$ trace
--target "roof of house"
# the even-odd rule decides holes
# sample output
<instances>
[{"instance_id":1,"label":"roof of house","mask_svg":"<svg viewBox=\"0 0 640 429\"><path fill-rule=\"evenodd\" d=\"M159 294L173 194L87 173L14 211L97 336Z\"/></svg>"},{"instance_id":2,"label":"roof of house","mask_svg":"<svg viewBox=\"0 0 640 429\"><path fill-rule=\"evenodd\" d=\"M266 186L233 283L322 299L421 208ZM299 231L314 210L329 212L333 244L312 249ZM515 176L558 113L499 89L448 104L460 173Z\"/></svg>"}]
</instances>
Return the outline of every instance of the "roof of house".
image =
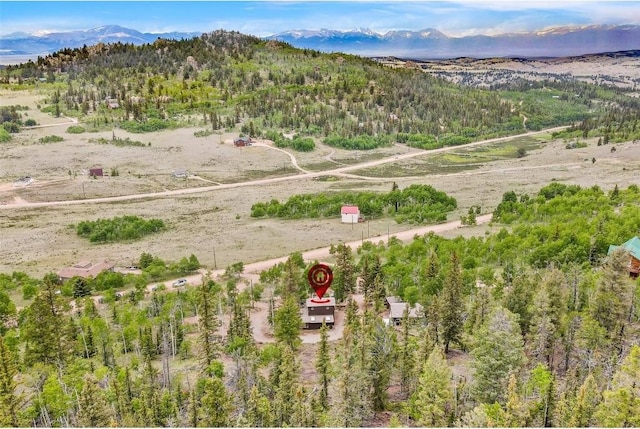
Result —
<instances>
[{"instance_id":1,"label":"roof of house","mask_svg":"<svg viewBox=\"0 0 640 429\"><path fill-rule=\"evenodd\" d=\"M323 300L319 300L316 298L310 298L306 300L305 305L307 307L317 307L334 306L336 305L335 298L333 297L329 297L325 298L321 299ZM327 301L325 302L316 302L312 300L321 301Z\"/></svg>"},{"instance_id":2,"label":"roof of house","mask_svg":"<svg viewBox=\"0 0 640 429\"><path fill-rule=\"evenodd\" d=\"M636 259L640 260L640 238L635 236L629 240L621 245L620 246L610 245L608 251L608 255L609 255L618 248L621 247L631 254Z\"/></svg>"},{"instance_id":3,"label":"roof of house","mask_svg":"<svg viewBox=\"0 0 640 429\"><path fill-rule=\"evenodd\" d=\"M388 296L384 299L386 299L387 304L400 303L403 301L398 297L396 296Z\"/></svg>"},{"instance_id":4,"label":"roof of house","mask_svg":"<svg viewBox=\"0 0 640 429\"><path fill-rule=\"evenodd\" d=\"M182 168L178 168L174 170L173 170L172 174L175 176L186 176L188 175L188 171L186 169Z\"/></svg>"},{"instance_id":5,"label":"roof of house","mask_svg":"<svg viewBox=\"0 0 640 429\"><path fill-rule=\"evenodd\" d=\"M341 207L341 214L359 214L359 210L358 206L346 205Z\"/></svg>"},{"instance_id":6,"label":"roof of house","mask_svg":"<svg viewBox=\"0 0 640 429\"><path fill-rule=\"evenodd\" d=\"M408 304L403 302L390 303L390 313L389 317L393 319L399 319L403 318L405 310L408 306ZM409 309L409 318L416 318L423 315L423 308L421 304L417 303L416 302L415 306Z\"/></svg>"},{"instance_id":7,"label":"roof of house","mask_svg":"<svg viewBox=\"0 0 640 429\"><path fill-rule=\"evenodd\" d=\"M60 278L67 279L71 278L75 276L86 277L94 277L98 274L103 271L113 269L116 264L108 261L99 262L95 264L89 261L81 261L71 267L68 267L63 269L58 272L58 275Z\"/></svg>"},{"instance_id":8,"label":"roof of house","mask_svg":"<svg viewBox=\"0 0 640 429\"><path fill-rule=\"evenodd\" d=\"M234 142L243 142L247 143L251 142L251 138L250 137L246 137L242 136L244 137L239 137L234 140Z\"/></svg>"}]
</instances>

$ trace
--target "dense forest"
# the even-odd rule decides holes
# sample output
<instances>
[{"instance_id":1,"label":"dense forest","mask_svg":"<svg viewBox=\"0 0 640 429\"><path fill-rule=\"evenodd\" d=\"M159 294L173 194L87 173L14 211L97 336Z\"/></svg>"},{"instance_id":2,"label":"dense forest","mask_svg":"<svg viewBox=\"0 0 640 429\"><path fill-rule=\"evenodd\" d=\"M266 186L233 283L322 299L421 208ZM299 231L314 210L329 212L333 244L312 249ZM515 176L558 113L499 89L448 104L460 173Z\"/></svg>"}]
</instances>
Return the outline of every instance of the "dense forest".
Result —
<instances>
[{"instance_id":1,"label":"dense forest","mask_svg":"<svg viewBox=\"0 0 640 429\"><path fill-rule=\"evenodd\" d=\"M300 302L311 295L306 275L313 264L297 253L260 274L259 283L246 279L242 262L229 266L220 278L205 276L201 284L172 289L154 283L194 273L201 267L195 254L170 264L148 253L140 254L136 274L104 273L86 281L76 277L62 284L54 272L37 279L25 273L0 274L0 426L253 427L463 426L468 427L640 427L640 280L629 277L629 254L608 248L640 235L640 191L637 185L608 191L553 182L533 195L506 192L493 216L494 231L478 237L448 239L432 234L417 236L406 244L392 236L388 243L365 243L355 250L340 242L332 246L334 278L331 290L344 316L343 333L330 341L327 326L321 328L318 343L302 343ZM209 130L234 129L251 136L272 136L278 145L304 151L314 149L313 140L342 148L367 149L395 143L432 148L560 125L573 125L556 137L601 137L604 143L639 139L640 101L617 89L551 79L533 84L517 82L490 91L453 85L413 69L389 69L371 60L340 54L323 54L220 30L191 40L161 40L142 46L115 44L68 49L23 65L0 70L1 85L17 89L39 88L52 94L41 108L52 114L79 117L86 131L120 128L139 133L197 123ZM396 210L412 222L424 197L438 198L444 212L456 206L454 199L425 186L379 195L341 194L339 198L368 199L373 214L388 215ZM255 204L255 216L301 217L326 195ZM0 143L25 126L19 106L0 108ZM406 312L398 325L383 321L386 297L395 296L418 309L415 319ZM136 238L113 220L78 226L78 232L90 235L97 226L106 240ZM163 227L155 223L140 226L151 231ZM254 318L259 308L267 308L262 319ZM265 341L256 321L270 333ZM144 143L114 140L108 144ZM292 129L298 137L287 141Z\"/></svg>"},{"instance_id":2,"label":"dense forest","mask_svg":"<svg viewBox=\"0 0 640 429\"><path fill-rule=\"evenodd\" d=\"M341 243L333 247L335 278L332 287L336 299L345 305L345 327L341 340L329 341L324 327L319 345L301 345L299 300L310 296L305 274L312 263L295 254L260 275L260 282L249 289L242 279L242 263L228 268L221 283L208 279L199 286L176 291L137 289L118 300L112 292L128 290L126 285L111 285L111 298L98 305L92 285L75 299L55 293L61 287L55 273L36 280L23 273L1 276L0 421L3 425L68 426L361 426L381 421L390 426L637 426L640 421L640 347L637 342L640 317L640 281L628 277L628 254L619 250L608 254L609 244L621 244L640 231L640 191L637 186L610 191L553 183L532 196L507 192L492 221L503 228L485 237L446 239L429 233L405 244L394 238L386 245L368 243L355 250ZM399 326L386 326L381 317L386 296L399 296L410 304L420 303L424 310L416 320L405 317ZM269 303L268 319L275 343L256 343L250 317L254 304L261 301ZM9 297L12 290L27 284L35 286L35 294L19 312ZM145 268L164 263L145 253L140 262ZM360 309L354 299L359 295L364 301Z\"/></svg>"}]
</instances>

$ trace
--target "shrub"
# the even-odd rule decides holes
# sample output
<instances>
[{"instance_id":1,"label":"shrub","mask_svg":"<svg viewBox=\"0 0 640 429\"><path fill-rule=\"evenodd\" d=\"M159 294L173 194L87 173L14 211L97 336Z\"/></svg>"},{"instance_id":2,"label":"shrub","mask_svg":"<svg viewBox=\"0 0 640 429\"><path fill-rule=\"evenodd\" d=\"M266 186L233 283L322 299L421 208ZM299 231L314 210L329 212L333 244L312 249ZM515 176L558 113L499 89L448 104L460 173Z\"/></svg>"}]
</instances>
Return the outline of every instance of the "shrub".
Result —
<instances>
[{"instance_id":1,"label":"shrub","mask_svg":"<svg viewBox=\"0 0 640 429\"><path fill-rule=\"evenodd\" d=\"M85 132L86 131L84 127L78 125L74 125L67 128L67 133L74 134L81 134Z\"/></svg>"},{"instance_id":2,"label":"shrub","mask_svg":"<svg viewBox=\"0 0 640 429\"><path fill-rule=\"evenodd\" d=\"M64 138L56 135L49 135L51 136L46 136L39 139L38 142L39 143L44 144L49 143L60 142L64 140Z\"/></svg>"},{"instance_id":3,"label":"shrub","mask_svg":"<svg viewBox=\"0 0 640 429\"><path fill-rule=\"evenodd\" d=\"M206 137L213 134L213 131L211 130L202 130L194 132L194 136L197 137Z\"/></svg>"},{"instance_id":4,"label":"shrub","mask_svg":"<svg viewBox=\"0 0 640 429\"><path fill-rule=\"evenodd\" d=\"M7 142L11 140L11 136L9 132L5 129L2 127L0 127L0 142Z\"/></svg>"},{"instance_id":5,"label":"shrub","mask_svg":"<svg viewBox=\"0 0 640 429\"><path fill-rule=\"evenodd\" d=\"M13 122L4 122L2 125L4 130L5 130L9 133L17 133L20 131L20 127L17 123Z\"/></svg>"}]
</instances>

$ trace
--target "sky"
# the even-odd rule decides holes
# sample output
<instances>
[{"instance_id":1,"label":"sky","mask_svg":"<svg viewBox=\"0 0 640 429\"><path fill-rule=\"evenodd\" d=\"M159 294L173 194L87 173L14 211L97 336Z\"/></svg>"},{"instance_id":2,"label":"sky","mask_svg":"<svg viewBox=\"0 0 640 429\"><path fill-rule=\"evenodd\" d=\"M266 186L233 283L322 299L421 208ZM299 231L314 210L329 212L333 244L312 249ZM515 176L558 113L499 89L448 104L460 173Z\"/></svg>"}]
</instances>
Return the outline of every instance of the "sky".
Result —
<instances>
[{"instance_id":1,"label":"sky","mask_svg":"<svg viewBox=\"0 0 640 429\"><path fill-rule=\"evenodd\" d=\"M0 5L0 35L21 32L85 30L105 25L119 25L143 32L158 33L175 31L186 32L210 32L218 29L231 30L262 37L290 30L306 29L313 30L327 29L344 31L359 28L367 28L382 34L391 30L418 30L434 28L451 37L459 37L478 34L491 35L512 32L535 31L557 26L576 26L600 24L640 24L640 1L580 1L576 0L542 1L498 0L425 1L302 1L65 1L21 1L1 0Z\"/></svg>"}]
</instances>

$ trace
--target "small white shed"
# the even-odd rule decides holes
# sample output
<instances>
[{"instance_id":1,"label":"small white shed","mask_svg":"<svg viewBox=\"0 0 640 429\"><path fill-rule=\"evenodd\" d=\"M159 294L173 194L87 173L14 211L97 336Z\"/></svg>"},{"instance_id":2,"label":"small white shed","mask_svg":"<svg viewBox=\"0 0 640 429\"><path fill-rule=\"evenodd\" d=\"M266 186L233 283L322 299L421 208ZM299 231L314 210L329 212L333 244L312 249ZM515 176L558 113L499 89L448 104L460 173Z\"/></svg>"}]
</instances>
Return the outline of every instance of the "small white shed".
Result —
<instances>
[{"instance_id":1,"label":"small white shed","mask_svg":"<svg viewBox=\"0 0 640 429\"><path fill-rule=\"evenodd\" d=\"M360 216L360 212L357 206L350 205L346 205L341 207L341 223L358 223Z\"/></svg>"}]
</instances>

